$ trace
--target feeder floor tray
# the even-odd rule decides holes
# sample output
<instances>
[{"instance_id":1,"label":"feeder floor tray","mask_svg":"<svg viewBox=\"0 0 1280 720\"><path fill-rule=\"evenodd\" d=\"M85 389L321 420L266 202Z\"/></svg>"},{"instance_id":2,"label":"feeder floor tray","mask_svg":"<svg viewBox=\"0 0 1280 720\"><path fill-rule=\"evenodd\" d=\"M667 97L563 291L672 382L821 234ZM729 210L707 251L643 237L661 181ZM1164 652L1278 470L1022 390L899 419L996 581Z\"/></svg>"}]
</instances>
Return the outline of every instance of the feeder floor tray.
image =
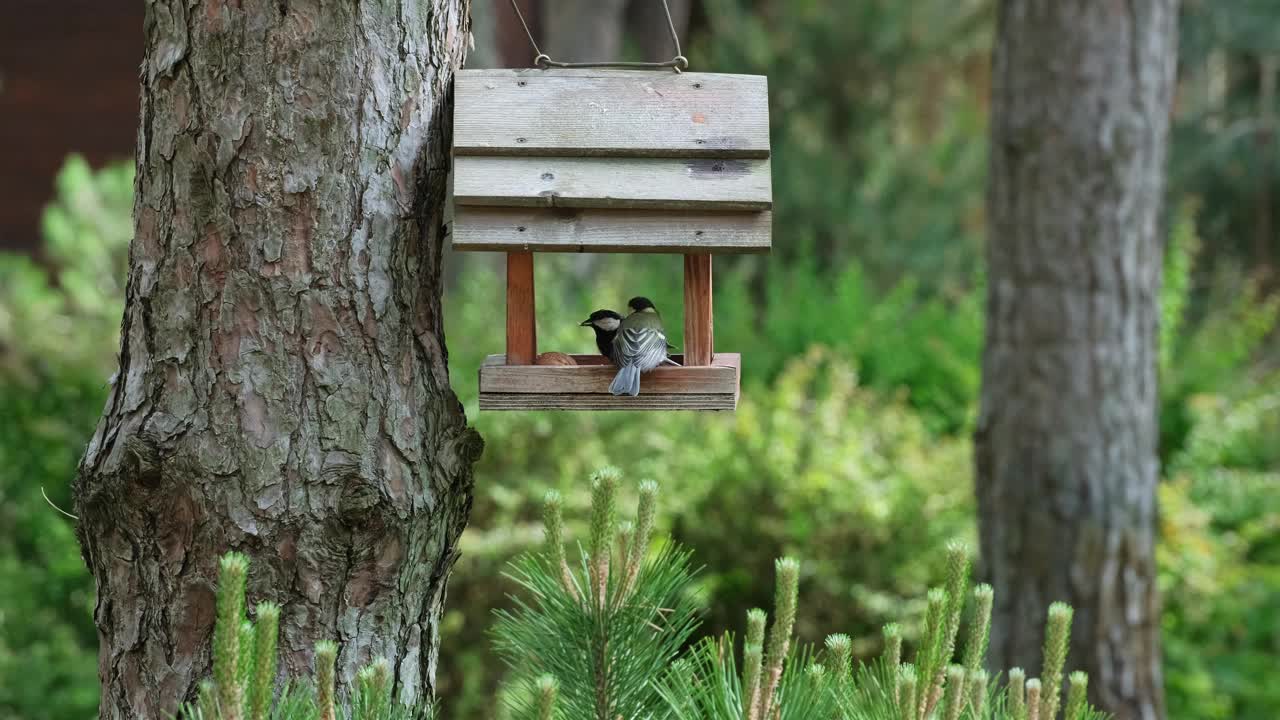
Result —
<instances>
[{"instance_id":1,"label":"feeder floor tray","mask_svg":"<svg viewBox=\"0 0 1280 720\"><path fill-rule=\"evenodd\" d=\"M611 395L607 388L618 370L601 355L573 355L576 366L530 365L506 365L506 355L489 355L480 369L480 409L485 410L735 410L739 394L740 355L735 353L715 353L709 366L686 367L662 366L642 376L640 393L637 397ZM672 355L673 360L683 364L683 355Z\"/></svg>"}]
</instances>

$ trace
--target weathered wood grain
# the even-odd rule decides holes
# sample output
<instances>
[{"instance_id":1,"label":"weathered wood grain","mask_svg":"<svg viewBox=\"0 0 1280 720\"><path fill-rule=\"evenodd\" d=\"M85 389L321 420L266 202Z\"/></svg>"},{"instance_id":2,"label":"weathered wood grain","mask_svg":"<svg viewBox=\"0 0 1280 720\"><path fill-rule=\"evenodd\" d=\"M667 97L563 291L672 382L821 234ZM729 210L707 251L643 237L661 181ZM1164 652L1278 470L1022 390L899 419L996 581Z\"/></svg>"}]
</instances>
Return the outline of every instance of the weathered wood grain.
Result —
<instances>
[{"instance_id":1,"label":"weathered wood grain","mask_svg":"<svg viewBox=\"0 0 1280 720\"><path fill-rule=\"evenodd\" d=\"M606 393L617 371L613 365L592 362L598 356L574 356L575 362L580 357L585 358L576 366L530 366L505 364L500 356L490 356L495 362L487 362L480 368L480 392L519 393ZM670 394L731 394L736 391L739 361L738 355L725 354L715 357L716 362L696 367L663 366L643 375L641 381L641 393ZM685 356L678 356L675 361L682 362Z\"/></svg>"},{"instance_id":2,"label":"weathered wood grain","mask_svg":"<svg viewBox=\"0 0 1280 720\"><path fill-rule=\"evenodd\" d=\"M694 394L672 395L642 394L636 397L619 397L606 394L561 394L555 395L531 394L481 393L479 399L479 409L492 411L571 410L593 411L606 410L653 411L670 410L711 411L736 411L737 396L721 394L699 395Z\"/></svg>"},{"instance_id":3,"label":"weathered wood grain","mask_svg":"<svg viewBox=\"0 0 1280 720\"><path fill-rule=\"evenodd\" d=\"M684 209L761 211L772 209L770 160L644 158L488 157L457 157L454 166L454 200L457 205L553 208Z\"/></svg>"},{"instance_id":4,"label":"weathered wood grain","mask_svg":"<svg viewBox=\"0 0 1280 720\"><path fill-rule=\"evenodd\" d=\"M537 355L533 255L529 252L509 252L507 257L506 328L506 351L511 365L532 365Z\"/></svg>"},{"instance_id":5,"label":"weathered wood grain","mask_svg":"<svg viewBox=\"0 0 1280 720\"><path fill-rule=\"evenodd\" d=\"M615 70L463 70L456 74L453 146L456 155L545 155L655 157L767 158L769 154L769 129L767 79L762 76Z\"/></svg>"},{"instance_id":6,"label":"weathered wood grain","mask_svg":"<svg viewBox=\"0 0 1280 720\"><path fill-rule=\"evenodd\" d=\"M463 251L616 252L691 253L763 253L770 251L772 212L650 211L646 210L497 208L458 206L455 211L452 233L453 249Z\"/></svg>"},{"instance_id":7,"label":"weathered wood grain","mask_svg":"<svg viewBox=\"0 0 1280 720\"><path fill-rule=\"evenodd\" d=\"M664 366L642 376L641 395L634 397L618 397L608 394L607 387L617 370L599 355L574 355L578 366L509 366L504 355L490 355L480 368L480 409L503 410L558 409L571 410L633 409L642 410L680 409L699 410L731 410L736 408L740 382L740 355L731 353L714 355L711 366L689 367Z\"/></svg>"},{"instance_id":8,"label":"weathered wood grain","mask_svg":"<svg viewBox=\"0 0 1280 720\"><path fill-rule=\"evenodd\" d=\"M684 257L684 346L687 366L702 366L711 364L713 352L713 308L712 257L708 254L689 254Z\"/></svg>"}]
</instances>

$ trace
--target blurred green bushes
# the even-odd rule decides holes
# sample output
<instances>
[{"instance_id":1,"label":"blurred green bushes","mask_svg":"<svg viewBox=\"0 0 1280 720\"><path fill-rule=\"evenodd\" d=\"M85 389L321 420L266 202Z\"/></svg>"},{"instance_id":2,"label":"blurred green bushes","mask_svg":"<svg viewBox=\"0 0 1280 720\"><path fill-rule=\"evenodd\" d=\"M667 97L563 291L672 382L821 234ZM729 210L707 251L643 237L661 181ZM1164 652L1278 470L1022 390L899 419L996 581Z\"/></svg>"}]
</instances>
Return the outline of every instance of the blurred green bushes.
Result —
<instances>
[{"instance_id":1,"label":"blurred green bushes","mask_svg":"<svg viewBox=\"0 0 1280 720\"><path fill-rule=\"evenodd\" d=\"M53 271L24 256L0 252L0 717L19 720L89 718L97 713L97 634L92 622L93 587L75 541L72 521L51 508L42 495L68 511L72 506L70 487L80 455L105 402L109 378L116 368L117 337L122 310L133 191L133 167L120 164L94 173L82 158L72 156L58 176L56 197L43 215L44 260Z\"/></svg>"}]
</instances>

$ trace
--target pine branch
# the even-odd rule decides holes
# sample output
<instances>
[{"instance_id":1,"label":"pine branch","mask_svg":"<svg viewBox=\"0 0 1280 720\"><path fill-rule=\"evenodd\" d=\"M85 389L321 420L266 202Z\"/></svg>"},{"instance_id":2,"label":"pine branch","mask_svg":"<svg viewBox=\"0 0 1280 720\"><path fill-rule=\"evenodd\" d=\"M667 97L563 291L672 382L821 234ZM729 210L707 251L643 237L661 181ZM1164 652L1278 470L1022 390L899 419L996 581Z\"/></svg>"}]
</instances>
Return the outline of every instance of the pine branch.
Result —
<instances>
[{"instance_id":1,"label":"pine branch","mask_svg":"<svg viewBox=\"0 0 1280 720\"><path fill-rule=\"evenodd\" d=\"M336 643L329 641L320 641L315 644L315 662L317 702L319 713L319 720L336 720L336 712L334 699L335 683L335 666L338 648Z\"/></svg>"},{"instance_id":2,"label":"pine branch","mask_svg":"<svg viewBox=\"0 0 1280 720\"><path fill-rule=\"evenodd\" d=\"M576 584L566 560L563 543L562 496L553 490L547 492L544 498L543 516L544 520L544 550L553 568L558 569L565 591L577 600L578 596Z\"/></svg>"},{"instance_id":3,"label":"pine branch","mask_svg":"<svg viewBox=\"0 0 1280 720\"><path fill-rule=\"evenodd\" d=\"M1085 672L1075 671L1069 677L1069 689L1065 715L1065 720L1085 720L1088 706L1087 697L1088 676Z\"/></svg>"},{"instance_id":4,"label":"pine branch","mask_svg":"<svg viewBox=\"0 0 1280 720\"><path fill-rule=\"evenodd\" d=\"M1042 693L1041 682L1039 679L1033 678L1026 681L1026 689L1028 716L1028 720L1039 720L1040 716L1041 698ZM1045 720L1054 720L1051 718L1045 718Z\"/></svg>"},{"instance_id":5,"label":"pine branch","mask_svg":"<svg viewBox=\"0 0 1280 720\"><path fill-rule=\"evenodd\" d=\"M745 701L743 717L747 720L757 717L759 712L761 690L760 683L762 672L765 633L767 614L764 610L756 608L748 611L748 628L744 648L743 697Z\"/></svg>"},{"instance_id":6,"label":"pine branch","mask_svg":"<svg viewBox=\"0 0 1280 720\"><path fill-rule=\"evenodd\" d=\"M1040 716L1046 720L1056 720L1063 680L1063 674L1069 643L1073 610L1068 604L1056 602L1049 607L1044 650L1043 684Z\"/></svg>"},{"instance_id":7,"label":"pine branch","mask_svg":"<svg viewBox=\"0 0 1280 720\"><path fill-rule=\"evenodd\" d=\"M630 553L626 558L626 570L622 590L624 598L629 595L637 579L650 542L655 523L658 486L653 480L646 480L640 484L639 491L640 496L635 527L635 533Z\"/></svg>"},{"instance_id":8,"label":"pine branch","mask_svg":"<svg viewBox=\"0 0 1280 720\"><path fill-rule=\"evenodd\" d=\"M896 674L901 662L902 642L901 627L896 623L891 623L884 626L883 631L885 642L884 652L882 656L884 665ZM897 681L894 682L893 699L896 706L899 700Z\"/></svg>"},{"instance_id":9,"label":"pine branch","mask_svg":"<svg viewBox=\"0 0 1280 720\"><path fill-rule=\"evenodd\" d=\"M555 678L549 675L543 675L537 680L538 702L538 720L552 720L555 712L556 698L559 686Z\"/></svg>"},{"instance_id":10,"label":"pine branch","mask_svg":"<svg viewBox=\"0 0 1280 720\"><path fill-rule=\"evenodd\" d=\"M951 665L947 671L944 700L943 702L944 710L943 714L944 720L959 720L960 714L965 704L965 669L958 665Z\"/></svg>"},{"instance_id":11,"label":"pine branch","mask_svg":"<svg viewBox=\"0 0 1280 720\"><path fill-rule=\"evenodd\" d=\"M606 607L610 565L611 547L615 533L616 513L616 492L620 474L613 468L604 468L596 473L592 482L592 510L589 551L591 557L593 600L601 608ZM613 720L604 716L601 720Z\"/></svg>"},{"instance_id":12,"label":"pine branch","mask_svg":"<svg viewBox=\"0 0 1280 720\"><path fill-rule=\"evenodd\" d=\"M1025 686L1025 673L1023 669L1015 667L1009 671L1009 679L1007 687L1007 697L1006 706L1011 720L1027 720Z\"/></svg>"},{"instance_id":13,"label":"pine branch","mask_svg":"<svg viewBox=\"0 0 1280 720\"><path fill-rule=\"evenodd\" d=\"M642 538L655 523L657 486L649 482L641 493L641 505L634 532L616 522L616 473L602 472L595 476L590 536L577 568L571 571L558 550L564 541L558 498L551 496L544 513L548 540L542 552L524 555L512 562L507 575L523 590L512 597L513 610L500 612L492 631L496 648L515 671L517 680L534 688L538 676L548 674L557 679L556 712L567 718L657 717L664 704L656 686L696 626L696 604L688 591L693 576L687 552L669 543L663 544L649 557L649 540ZM516 709L531 717L538 710L531 692L507 699ZM633 582L627 582L633 561L637 565Z\"/></svg>"},{"instance_id":14,"label":"pine branch","mask_svg":"<svg viewBox=\"0 0 1280 720\"><path fill-rule=\"evenodd\" d=\"M985 710L985 705L987 698L987 689L989 678L987 671L981 669L972 677L967 679L966 684L969 697L969 705L971 709L973 718L981 718Z\"/></svg>"},{"instance_id":15,"label":"pine branch","mask_svg":"<svg viewBox=\"0 0 1280 720\"><path fill-rule=\"evenodd\" d=\"M775 562L776 576L775 621L770 630L766 658L765 683L760 702L761 714L754 720L763 720L771 716L778 702L777 691L790 645L795 620L798 597L799 562L792 558L782 558Z\"/></svg>"},{"instance_id":16,"label":"pine branch","mask_svg":"<svg viewBox=\"0 0 1280 720\"><path fill-rule=\"evenodd\" d=\"M917 710L912 720L924 718L934 687L939 668L942 664L941 654L945 648L946 614L951 603L944 588L934 588L928 591L925 630L920 649L917 654L918 682Z\"/></svg>"},{"instance_id":17,"label":"pine branch","mask_svg":"<svg viewBox=\"0 0 1280 720\"><path fill-rule=\"evenodd\" d=\"M915 720L917 707L917 673L915 667L910 664L905 664L900 667L898 676L897 693L899 700L899 720Z\"/></svg>"},{"instance_id":18,"label":"pine branch","mask_svg":"<svg viewBox=\"0 0 1280 720\"><path fill-rule=\"evenodd\" d=\"M241 624L244 616L245 594L248 569L248 557L238 553L227 553L220 561L220 574L216 605L217 615L215 626L214 655L214 679L218 693L218 704L222 720L240 720L242 711L241 662Z\"/></svg>"},{"instance_id":19,"label":"pine branch","mask_svg":"<svg viewBox=\"0 0 1280 720\"><path fill-rule=\"evenodd\" d=\"M825 646L830 654L838 692L845 696L849 691L852 680L852 639L846 634L834 634L826 637Z\"/></svg>"},{"instance_id":20,"label":"pine branch","mask_svg":"<svg viewBox=\"0 0 1280 720\"><path fill-rule=\"evenodd\" d=\"M966 643L964 659L964 665L967 675L971 677L982 667L989 640L990 625L994 594L992 587L986 584L980 584L973 589L974 611Z\"/></svg>"},{"instance_id":21,"label":"pine branch","mask_svg":"<svg viewBox=\"0 0 1280 720\"><path fill-rule=\"evenodd\" d=\"M273 697L276 669L278 628L280 612L279 606L272 603L262 603L257 606L257 622L255 626L256 633L254 641L255 655L253 679L249 687L250 720L267 720Z\"/></svg>"}]
</instances>

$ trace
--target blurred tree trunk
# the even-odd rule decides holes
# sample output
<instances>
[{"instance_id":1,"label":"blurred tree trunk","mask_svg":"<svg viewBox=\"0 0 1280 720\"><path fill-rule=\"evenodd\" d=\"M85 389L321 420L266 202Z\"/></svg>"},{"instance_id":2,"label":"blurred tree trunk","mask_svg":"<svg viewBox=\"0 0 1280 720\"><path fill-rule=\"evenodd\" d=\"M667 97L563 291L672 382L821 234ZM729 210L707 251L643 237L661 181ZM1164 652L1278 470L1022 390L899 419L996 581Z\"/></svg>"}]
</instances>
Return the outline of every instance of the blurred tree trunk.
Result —
<instances>
[{"instance_id":1,"label":"blurred tree trunk","mask_svg":"<svg viewBox=\"0 0 1280 720\"><path fill-rule=\"evenodd\" d=\"M579 62L610 61L620 59L624 34L623 21L627 0L541 0L543 39L541 43L542 50L558 61Z\"/></svg>"},{"instance_id":2,"label":"blurred tree trunk","mask_svg":"<svg viewBox=\"0 0 1280 720\"><path fill-rule=\"evenodd\" d=\"M407 700L432 693L445 585L471 504L472 465L482 449L448 383L440 299L441 216L448 162L451 77L467 46L468 0L395 0L380 3L153 0L147 4L133 240L118 373L99 425L85 453L76 489L80 542L99 589L95 618L100 634L101 718L165 718L208 672L217 559L232 548L251 557L250 602L273 600L285 606L281 624L282 672L308 672L313 643L326 637L340 641L340 679L348 682L357 666L380 654L393 662L397 695Z\"/></svg>"},{"instance_id":3,"label":"blurred tree trunk","mask_svg":"<svg viewBox=\"0 0 1280 720\"><path fill-rule=\"evenodd\" d=\"M996 667L1020 666L1039 673L1043 623L1049 602L1061 599L1076 606L1071 664L1090 673L1090 692L1096 703L1123 719L1164 717L1154 543L1157 438L1156 343L1163 240L1159 237L1176 48L1176 0L1002 0L1000 7L994 66L989 205L990 223L987 328L980 415L975 437L982 556L997 597L990 660Z\"/></svg>"},{"instance_id":4,"label":"blurred tree trunk","mask_svg":"<svg viewBox=\"0 0 1280 720\"><path fill-rule=\"evenodd\" d=\"M642 59L649 61L665 61L675 56L675 50L670 35L670 26L661 0L630 0L627 18L627 25L632 28ZM682 43L682 50L687 52L686 42L692 4L692 0L667 0L674 26Z\"/></svg>"},{"instance_id":5,"label":"blurred tree trunk","mask_svg":"<svg viewBox=\"0 0 1280 720\"><path fill-rule=\"evenodd\" d=\"M557 60L579 62L623 60L623 44L629 28L642 58L647 61L666 61L675 55L666 14L661 0L541 0L542 49ZM683 44L691 13L692 0L667 0L674 24Z\"/></svg>"}]
</instances>

